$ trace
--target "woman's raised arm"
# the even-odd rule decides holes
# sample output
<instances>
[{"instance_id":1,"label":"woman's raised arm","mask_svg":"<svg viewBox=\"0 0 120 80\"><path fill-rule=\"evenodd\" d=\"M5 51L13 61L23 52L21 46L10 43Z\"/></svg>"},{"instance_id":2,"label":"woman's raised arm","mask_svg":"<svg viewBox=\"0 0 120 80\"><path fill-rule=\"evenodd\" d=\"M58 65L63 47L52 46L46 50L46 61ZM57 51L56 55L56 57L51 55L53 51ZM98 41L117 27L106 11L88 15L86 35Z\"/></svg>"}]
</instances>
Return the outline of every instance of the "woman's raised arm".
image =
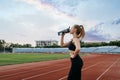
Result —
<instances>
[{"instance_id":1,"label":"woman's raised arm","mask_svg":"<svg viewBox=\"0 0 120 80\"><path fill-rule=\"evenodd\" d=\"M65 34L62 34L61 39L61 43L60 41L61 47L67 47L69 45L69 41L68 43L64 43L64 38Z\"/></svg>"}]
</instances>

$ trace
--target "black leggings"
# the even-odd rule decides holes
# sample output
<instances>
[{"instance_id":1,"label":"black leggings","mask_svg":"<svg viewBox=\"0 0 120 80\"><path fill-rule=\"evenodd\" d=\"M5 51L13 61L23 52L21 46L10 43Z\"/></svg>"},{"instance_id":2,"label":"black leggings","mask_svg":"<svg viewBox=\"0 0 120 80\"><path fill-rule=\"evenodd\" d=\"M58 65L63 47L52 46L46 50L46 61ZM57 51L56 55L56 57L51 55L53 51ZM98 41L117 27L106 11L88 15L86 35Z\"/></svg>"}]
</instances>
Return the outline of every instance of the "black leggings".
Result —
<instances>
[{"instance_id":1,"label":"black leggings","mask_svg":"<svg viewBox=\"0 0 120 80\"><path fill-rule=\"evenodd\" d=\"M69 72L69 74L67 80L81 80L81 71L83 64L83 62L79 55L78 54L75 58L71 58L71 68Z\"/></svg>"}]
</instances>

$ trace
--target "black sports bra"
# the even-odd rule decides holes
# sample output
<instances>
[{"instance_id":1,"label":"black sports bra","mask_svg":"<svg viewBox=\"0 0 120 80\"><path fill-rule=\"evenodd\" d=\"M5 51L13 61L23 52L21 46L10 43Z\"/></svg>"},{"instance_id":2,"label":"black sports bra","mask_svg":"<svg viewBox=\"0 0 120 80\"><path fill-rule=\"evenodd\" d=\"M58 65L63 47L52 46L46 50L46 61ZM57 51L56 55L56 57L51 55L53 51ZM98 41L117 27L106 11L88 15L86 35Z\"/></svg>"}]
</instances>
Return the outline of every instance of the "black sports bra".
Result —
<instances>
[{"instance_id":1,"label":"black sports bra","mask_svg":"<svg viewBox=\"0 0 120 80\"><path fill-rule=\"evenodd\" d=\"M74 51L75 51L76 48L73 42L71 40L68 46L68 49Z\"/></svg>"}]
</instances>

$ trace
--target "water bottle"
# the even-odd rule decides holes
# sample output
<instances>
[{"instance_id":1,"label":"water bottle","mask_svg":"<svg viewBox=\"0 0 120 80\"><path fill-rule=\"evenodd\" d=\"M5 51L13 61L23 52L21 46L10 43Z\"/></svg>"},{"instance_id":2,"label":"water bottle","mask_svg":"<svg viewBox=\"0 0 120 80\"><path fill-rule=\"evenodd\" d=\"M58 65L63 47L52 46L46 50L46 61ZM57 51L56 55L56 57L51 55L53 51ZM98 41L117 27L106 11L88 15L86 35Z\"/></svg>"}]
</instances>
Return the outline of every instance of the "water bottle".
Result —
<instances>
[{"instance_id":1,"label":"water bottle","mask_svg":"<svg viewBox=\"0 0 120 80\"><path fill-rule=\"evenodd\" d=\"M58 32L58 36L64 34L65 33L69 33L70 31L70 27L68 28Z\"/></svg>"}]
</instances>

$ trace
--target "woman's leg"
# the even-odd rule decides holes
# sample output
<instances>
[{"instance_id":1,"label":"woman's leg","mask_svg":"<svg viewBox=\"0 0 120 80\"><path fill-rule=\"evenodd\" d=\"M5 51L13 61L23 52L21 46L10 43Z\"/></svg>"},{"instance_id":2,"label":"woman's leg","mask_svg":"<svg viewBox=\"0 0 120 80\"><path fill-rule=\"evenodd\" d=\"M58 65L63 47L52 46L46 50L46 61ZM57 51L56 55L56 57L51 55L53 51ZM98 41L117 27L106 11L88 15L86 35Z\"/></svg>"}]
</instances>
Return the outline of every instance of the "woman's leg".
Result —
<instances>
[{"instance_id":1,"label":"woman's leg","mask_svg":"<svg viewBox=\"0 0 120 80\"><path fill-rule=\"evenodd\" d=\"M72 63L69 73L68 78L67 80L81 80L81 71L83 63L80 57L78 57L74 59L71 59L71 63Z\"/></svg>"}]
</instances>

